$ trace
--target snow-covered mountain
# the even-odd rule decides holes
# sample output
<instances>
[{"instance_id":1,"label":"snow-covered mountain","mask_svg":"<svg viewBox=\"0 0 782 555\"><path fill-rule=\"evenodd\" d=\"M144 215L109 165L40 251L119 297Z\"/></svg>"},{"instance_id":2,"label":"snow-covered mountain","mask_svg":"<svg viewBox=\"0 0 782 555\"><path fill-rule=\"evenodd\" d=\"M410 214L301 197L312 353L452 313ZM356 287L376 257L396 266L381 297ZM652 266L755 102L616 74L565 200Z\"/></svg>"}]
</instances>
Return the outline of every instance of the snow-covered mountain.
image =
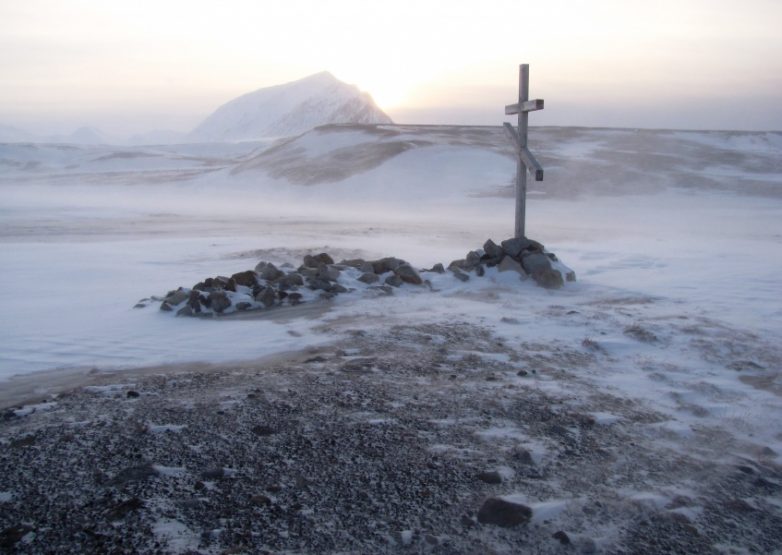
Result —
<instances>
[{"instance_id":1,"label":"snow-covered mountain","mask_svg":"<svg viewBox=\"0 0 782 555\"><path fill-rule=\"evenodd\" d=\"M390 118L376 105L369 94L360 91L356 86L343 83L326 71L293 82L260 89L241 96L221 106L189 134L188 140L201 142L240 141L271 137L290 136L305 132L317 126L335 123L392 123Z\"/></svg>"}]
</instances>

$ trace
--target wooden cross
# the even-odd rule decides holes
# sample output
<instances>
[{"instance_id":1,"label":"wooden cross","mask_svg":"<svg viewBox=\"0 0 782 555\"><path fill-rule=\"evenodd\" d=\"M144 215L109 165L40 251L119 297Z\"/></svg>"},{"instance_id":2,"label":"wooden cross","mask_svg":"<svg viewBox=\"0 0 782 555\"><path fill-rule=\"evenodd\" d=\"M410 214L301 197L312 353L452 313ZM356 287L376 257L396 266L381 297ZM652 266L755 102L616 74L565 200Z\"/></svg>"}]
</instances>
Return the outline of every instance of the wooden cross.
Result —
<instances>
[{"instance_id":1,"label":"wooden cross","mask_svg":"<svg viewBox=\"0 0 782 555\"><path fill-rule=\"evenodd\" d=\"M527 147L528 121L528 112L544 109L544 101L540 99L529 100L529 64L521 64L520 69L518 103L505 106L505 115L511 115L518 114L518 132L510 123L504 122L504 128L511 140L517 153L516 198L515 225L515 238L525 238L525 217L527 180L527 171L534 175L536 181L543 181L543 169Z\"/></svg>"}]
</instances>

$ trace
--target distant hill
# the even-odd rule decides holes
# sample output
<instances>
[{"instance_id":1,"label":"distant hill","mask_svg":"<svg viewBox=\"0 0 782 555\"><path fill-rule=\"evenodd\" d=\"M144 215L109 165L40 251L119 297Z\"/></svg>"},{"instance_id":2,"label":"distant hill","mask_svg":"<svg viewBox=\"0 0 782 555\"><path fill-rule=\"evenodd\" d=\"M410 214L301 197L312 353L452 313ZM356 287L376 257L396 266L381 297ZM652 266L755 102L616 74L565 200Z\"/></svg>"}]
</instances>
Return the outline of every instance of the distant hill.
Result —
<instances>
[{"instance_id":1,"label":"distant hill","mask_svg":"<svg viewBox=\"0 0 782 555\"><path fill-rule=\"evenodd\" d=\"M67 135L60 135L48 136L37 142L47 142L60 143L90 145L107 144L114 142L99 130L93 127L81 127Z\"/></svg>"},{"instance_id":2,"label":"distant hill","mask_svg":"<svg viewBox=\"0 0 782 555\"><path fill-rule=\"evenodd\" d=\"M372 124L393 122L376 104L369 94L360 91L356 86L343 83L326 71L293 82L260 89L236 98L221 106L190 133L186 139L195 142L215 142L252 140L261 138L291 136L305 132L317 126L336 123Z\"/></svg>"},{"instance_id":3,"label":"distant hill","mask_svg":"<svg viewBox=\"0 0 782 555\"><path fill-rule=\"evenodd\" d=\"M34 142L35 138L34 135L12 126L0 124L0 143Z\"/></svg>"},{"instance_id":4,"label":"distant hill","mask_svg":"<svg viewBox=\"0 0 782 555\"><path fill-rule=\"evenodd\" d=\"M111 144L116 142L97 129L92 127L82 127L69 134L48 135L44 136L36 135L20 129L7 125L0 125L0 143L58 143L88 145Z\"/></svg>"}]
</instances>

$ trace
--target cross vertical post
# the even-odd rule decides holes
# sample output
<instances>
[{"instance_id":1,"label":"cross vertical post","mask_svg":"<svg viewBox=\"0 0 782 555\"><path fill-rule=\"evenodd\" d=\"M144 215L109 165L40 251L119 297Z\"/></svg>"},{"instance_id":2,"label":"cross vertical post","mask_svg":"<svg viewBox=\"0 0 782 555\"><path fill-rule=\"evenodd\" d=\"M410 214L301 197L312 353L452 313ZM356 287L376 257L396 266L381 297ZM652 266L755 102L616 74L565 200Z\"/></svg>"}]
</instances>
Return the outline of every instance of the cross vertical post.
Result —
<instances>
[{"instance_id":1,"label":"cross vertical post","mask_svg":"<svg viewBox=\"0 0 782 555\"><path fill-rule=\"evenodd\" d=\"M517 169L515 193L516 200L515 211L515 223L514 236L518 238L525 237L526 200L527 184L527 170L534 174L536 181L543 181L543 169L534 157L527 147L528 125L528 112L543 109L544 103L543 99L529 100L529 64L520 64L518 104L505 106L505 115L518 114L518 131L508 123L503 124L505 129L513 143L518 156L517 161Z\"/></svg>"},{"instance_id":2,"label":"cross vertical post","mask_svg":"<svg viewBox=\"0 0 782 555\"><path fill-rule=\"evenodd\" d=\"M526 195L527 189L527 171L523 161L520 156L517 161L515 224L514 236L518 238L525 238ZM522 64L520 67L519 82L519 95L518 102L520 106L529 99L529 64ZM518 114L518 125L519 143L521 147L527 147L528 123L528 112L520 110Z\"/></svg>"}]
</instances>

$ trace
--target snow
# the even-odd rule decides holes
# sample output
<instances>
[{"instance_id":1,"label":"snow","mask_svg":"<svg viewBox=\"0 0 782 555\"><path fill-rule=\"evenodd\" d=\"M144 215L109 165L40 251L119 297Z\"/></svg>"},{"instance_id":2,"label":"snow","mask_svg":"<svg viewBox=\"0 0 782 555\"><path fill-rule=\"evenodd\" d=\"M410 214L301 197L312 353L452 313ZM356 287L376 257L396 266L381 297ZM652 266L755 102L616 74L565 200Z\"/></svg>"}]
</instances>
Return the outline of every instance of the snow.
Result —
<instances>
[{"instance_id":1,"label":"snow","mask_svg":"<svg viewBox=\"0 0 782 555\"><path fill-rule=\"evenodd\" d=\"M317 130L265 153L263 143L129 148L38 145L0 145L0 268L0 380L40 371L87 369L102 371L194 361L233 363L328 344L350 329L376 330L411 322L465 322L489 327L498 338L541 358L519 367L540 372L517 379L526 389L559 395L602 390L648 404L664 416L644 429L658 440L695 437L705 427L731 426L737 436L782 452L782 443L773 425L782 414L775 387L779 387L778 346L782 333L779 276L782 272L782 179L769 160L780 157L777 134L667 133L581 130L568 139L561 130L538 130L544 162L584 154L545 182L528 203L528 234L544 243L578 274L578 281L557 292L543 290L511 273L494 271L463 284L446 275L426 274L436 292L404 286L391 297L342 296L312 312L290 317L281 312L250 318L188 319L132 307L139 300L216 275L227 275L254 267L260 256L297 264L306 252L339 251L350 257L399 256L422 268L461 257L488 238L506 239L513 225L513 201L499 193L511 182L515 164L487 130L486 145L471 145L460 130L386 126L387 135L360 127ZM648 173L664 176L656 188L635 190L608 166L594 183L569 178L585 169L589 158L628 140L647 141L659 151L676 151L687 171L680 176L663 162ZM727 179L712 187L691 186L690 179L730 147L757 163L756 175L743 162L731 170L756 182L762 177L771 189L748 189ZM577 367L577 385L545 372L547 358L559 352L574 351L598 362ZM449 352L452 357L474 356L483 365L513 363L505 354L461 350ZM597 426L626 426L620 408L593 410ZM523 441L524 428L486 430L487 441ZM546 457L546 445L525 445L535 457ZM374 153L360 162L345 156L354 151ZM628 331L635 327L653 334L648 341ZM415 145L399 151L387 147L399 142Z\"/></svg>"},{"instance_id":2,"label":"snow","mask_svg":"<svg viewBox=\"0 0 782 555\"><path fill-rule=\"evenodd\" d=\"M328 73L324 72L289 83L260 89L234 99L221 106L188 135L189 140L199 142L256 140L265 137L283 137L299 134L321 125L336 123L387 123L391 121L374 103L367 93L362 93L355 87L341 82Z\"/></svg>"},{"instance_id":3,"label":"snow","mask_svg":"<svg viewBox=\"0 0 782 555\"><path fill-rule=\"evenodd\" d=\"M169 552L174 553L184 553L197 550L200 542L199 534L191 530L183 523L173 519L161 518L153 525L153 532L158 539L165 544Z\"/></svg>"}]
</instances>

